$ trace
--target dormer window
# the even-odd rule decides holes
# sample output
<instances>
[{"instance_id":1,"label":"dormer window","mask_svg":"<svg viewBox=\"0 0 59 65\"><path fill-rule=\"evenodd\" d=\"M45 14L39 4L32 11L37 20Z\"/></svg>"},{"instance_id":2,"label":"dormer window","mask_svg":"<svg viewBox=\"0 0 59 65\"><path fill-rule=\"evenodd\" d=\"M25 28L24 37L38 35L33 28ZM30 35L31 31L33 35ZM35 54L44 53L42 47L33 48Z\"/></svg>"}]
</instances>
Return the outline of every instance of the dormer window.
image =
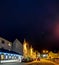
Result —
<instances>
[{"instance_id":1,"label":"dormer window","mask_svg":"<svg viewBox=\"0 0 59 65\"><path fill-rule=\"evenodd\" d=\"M5 42L4 40L1 41L3 45Z\"/></svg>"}]
</instances>

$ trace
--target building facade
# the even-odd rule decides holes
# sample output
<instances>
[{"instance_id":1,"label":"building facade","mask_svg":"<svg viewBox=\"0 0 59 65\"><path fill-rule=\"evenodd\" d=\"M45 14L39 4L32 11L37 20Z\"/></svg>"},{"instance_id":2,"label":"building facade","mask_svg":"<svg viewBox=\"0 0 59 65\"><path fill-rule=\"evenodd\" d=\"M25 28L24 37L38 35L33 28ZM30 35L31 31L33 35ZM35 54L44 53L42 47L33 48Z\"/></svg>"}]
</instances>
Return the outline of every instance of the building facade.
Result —
<instances>
[{"instance_id":1,"label":"building facade","mask_svg":"<svg viewBox=\"0 0 59 65\"><path fill-rule=\"evenodd\" d=\"M12 47L12 51L16 52L23 55L23 46L19 40L17 38L13 43Z\"/></svg>"},{"instance_id":2,"label":"building facade","mask_svg":"<svg viewBox=\"0 0 59 65\"><path fill-rule=\"evenodd\" d=\"M14 51L15 52L23 55L23 46L19 40L17 39L13 42L14 43L10 42L7 40L1 37L0 38L0 48L2 48L10 51Z\"/></svg>"},{"instance_id":3,"label":"building facade","mask_svg":"<svg viewBox=\"0 0 59 65\"><path fill-rule=\"evenodd\" d=\"M14 43L10 42L7 40L1 37L0 38L0 59L2 63L5 62L21 62L23 55L23 46L19 40L17 39L13 42Z\"/></svg>"},{"instance_id":4,"label":"building facade","mask_svg":"<svg viewBox=\"0 0 59 65\"><path fill-rule=\"evenodd\" d=\"M4 49L0 49L0 63L11 62L21 62L22 60L22 55L15 52L6 50Z\"/></svg>"},{"instance_id":5,"label":"building facade","mask_svg":"<svg viewBox=\"0 0 59 65\"><path fill-rule=\"evenodd\" d=\"M0 38L0 48L1 48L11 51L12 49L12 42L10 42L7 40L1 37Z\"/></svg>"}]
</instances>

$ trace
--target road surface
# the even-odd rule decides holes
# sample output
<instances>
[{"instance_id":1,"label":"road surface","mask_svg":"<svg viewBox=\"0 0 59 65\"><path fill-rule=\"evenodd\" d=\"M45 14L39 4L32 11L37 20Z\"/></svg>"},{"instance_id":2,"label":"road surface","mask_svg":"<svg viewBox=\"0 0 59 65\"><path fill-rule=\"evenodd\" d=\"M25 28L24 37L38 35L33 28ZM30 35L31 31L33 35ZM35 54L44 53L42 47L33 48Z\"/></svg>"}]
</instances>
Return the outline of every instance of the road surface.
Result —
<instances>
[{"instance_id":1,"label":"road surface","mask_svg":"<svg viewBox=\"0 0 59 65\"><path fill-rule=\"evenodd\" d=\"M39 60L41 61L36 61L29 63L25 64L28 65L59 65L59 64L57 64L51 61L43 59Z\"/></svg>"},{"instance_id":2,"label":"road surface","mask_svg":"<svg viewBox=\"0 0 59 65\"><path fill-rule=\"evenodd\" d=\"M21 63L17 62L16 64L16 62L10 63L4 63L0 64L1 65L58 65L50 61L46 60L42 60L40 61L35 61L27 63Z\"/></svg>"}]
</instances>

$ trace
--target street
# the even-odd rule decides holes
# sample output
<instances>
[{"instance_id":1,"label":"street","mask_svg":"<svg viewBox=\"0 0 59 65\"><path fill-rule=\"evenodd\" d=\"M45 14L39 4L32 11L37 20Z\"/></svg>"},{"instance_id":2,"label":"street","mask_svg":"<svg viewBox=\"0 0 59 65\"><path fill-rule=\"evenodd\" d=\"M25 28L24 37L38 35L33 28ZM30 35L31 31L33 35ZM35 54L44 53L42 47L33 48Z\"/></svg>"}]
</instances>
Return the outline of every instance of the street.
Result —
<instances>
[{"instance_id":1,"label":"street","mask_svg":"<svg viewBox=\"0 0 59 65\"><path fill-rule=\"evenodd\" d=\"M56 65L52 62L44 59L39 60L41 61L34 61L31 63L27 63L27 65Z\"/></svg>"},{"instance_id":2,"label":"street","mask_svg":"<svg viewBox=\"0 0 59 65\"><path fill-rule=\"evenodd\" d=\"M35 63L30 63L26 64L22 63L8 63L0 64L1 65L55 65L51 63L44 63L46 62L41 63L33 62Z\"/></svg>"},{"instance_id":3,"label":"street","mask_svg":"<svg viewBox=\"0 0 59 65\"><path fill-rule=\"evenodd\" d=\"M12 62L8 63L1 63L0 65L26 65L24 63L14 62L10 63Z\"/></svg>"},{"instance_id":4,"label":"street","mask_svg":"<svg viewBox=\"0 0 59 65\"><path fill-rule=\"evenodd\" d=\"M49 63L42 62L44 63L40 62L42 63L38 63L28 64L29 65L53 65L55 64Z\"/></svg>"},{"instance_id":5,"label":"street","mask_svg":"<svg viewBox=\"0 0 59 65\"><path fill-rule=\"evenodd\" d=\"M27 63L21 63L17 62L16 64L16 62L10 63L4 63L0 64L1 65L58 65L50 61L46 60L42 60L40 61L35 61Z\"/></svg>"}]
</instances>

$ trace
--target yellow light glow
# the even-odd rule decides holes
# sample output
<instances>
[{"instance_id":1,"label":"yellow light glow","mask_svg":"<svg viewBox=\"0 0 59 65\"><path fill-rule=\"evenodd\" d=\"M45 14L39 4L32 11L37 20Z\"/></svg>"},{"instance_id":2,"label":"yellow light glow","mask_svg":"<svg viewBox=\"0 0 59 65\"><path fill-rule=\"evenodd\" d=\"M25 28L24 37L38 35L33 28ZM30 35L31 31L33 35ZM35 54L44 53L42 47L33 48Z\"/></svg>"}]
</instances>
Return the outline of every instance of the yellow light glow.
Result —
<instances>
[{"instance_id":1,"label":"yellow light glow","mask_svg":"<svg viewBox=\"0 0 59 65\"><path fill-rule=\"evenodd\" d=\"M45 52L48 53L48 50Z\"/></svg>"},{"instance_id":2,"label":"yellow light glow","mask_svg":"<svg viewBox=\"0 0 59 65\"><path fill-rule=\"evenodd\" d=\"M27 44L25 42L24 46L24 50L28 49L26 48Z\"/></svg>"},{"instance_id":3,"label":"yellow light glow","mask_svg":"<svg viewBox=\"0 0 59 65\"><path fill-rule=\"evenodd\" d=\"M11 43L9 43L8 46L11 46Z\"/></svg>"},{"instance_id":4,"label":"yellow light glow","mask_svg":"<svg viewBox=\"0 0 59 65\"><path fill-rule=\"evenodd\" d=\"M27 57L28 53L27 43L25 42L24 41L23 48L23 53L24 57Z\"/></svg>"},{"instance_id":5,"label":"yellow light glow","mask_svg":"<svg viewBox=\"0 0 59 65\"><path fill-rule=\"evenodd\" d=\"M3 60L4 59L4 55L1 55L1 59Z\"/></svg>"},{"instance_id":6,"label":"yellow light glow","mask_svg":"<svg viewBox=\"0 0 59 65\"><path fill-rule=\"evenodd\" d=\"M33 48L31 46L30 51L31 56L33 53Z\"/></svg>"},{"instance_id":7,"label":"yellow light glow","mask_svg":"<svg viewBox=\"0 0 59 65\"><path fill-rule=\"evenodd\" d=\"M43 53L45 53L45 50L43 50Z\"/></svg>"}]
</instances>

